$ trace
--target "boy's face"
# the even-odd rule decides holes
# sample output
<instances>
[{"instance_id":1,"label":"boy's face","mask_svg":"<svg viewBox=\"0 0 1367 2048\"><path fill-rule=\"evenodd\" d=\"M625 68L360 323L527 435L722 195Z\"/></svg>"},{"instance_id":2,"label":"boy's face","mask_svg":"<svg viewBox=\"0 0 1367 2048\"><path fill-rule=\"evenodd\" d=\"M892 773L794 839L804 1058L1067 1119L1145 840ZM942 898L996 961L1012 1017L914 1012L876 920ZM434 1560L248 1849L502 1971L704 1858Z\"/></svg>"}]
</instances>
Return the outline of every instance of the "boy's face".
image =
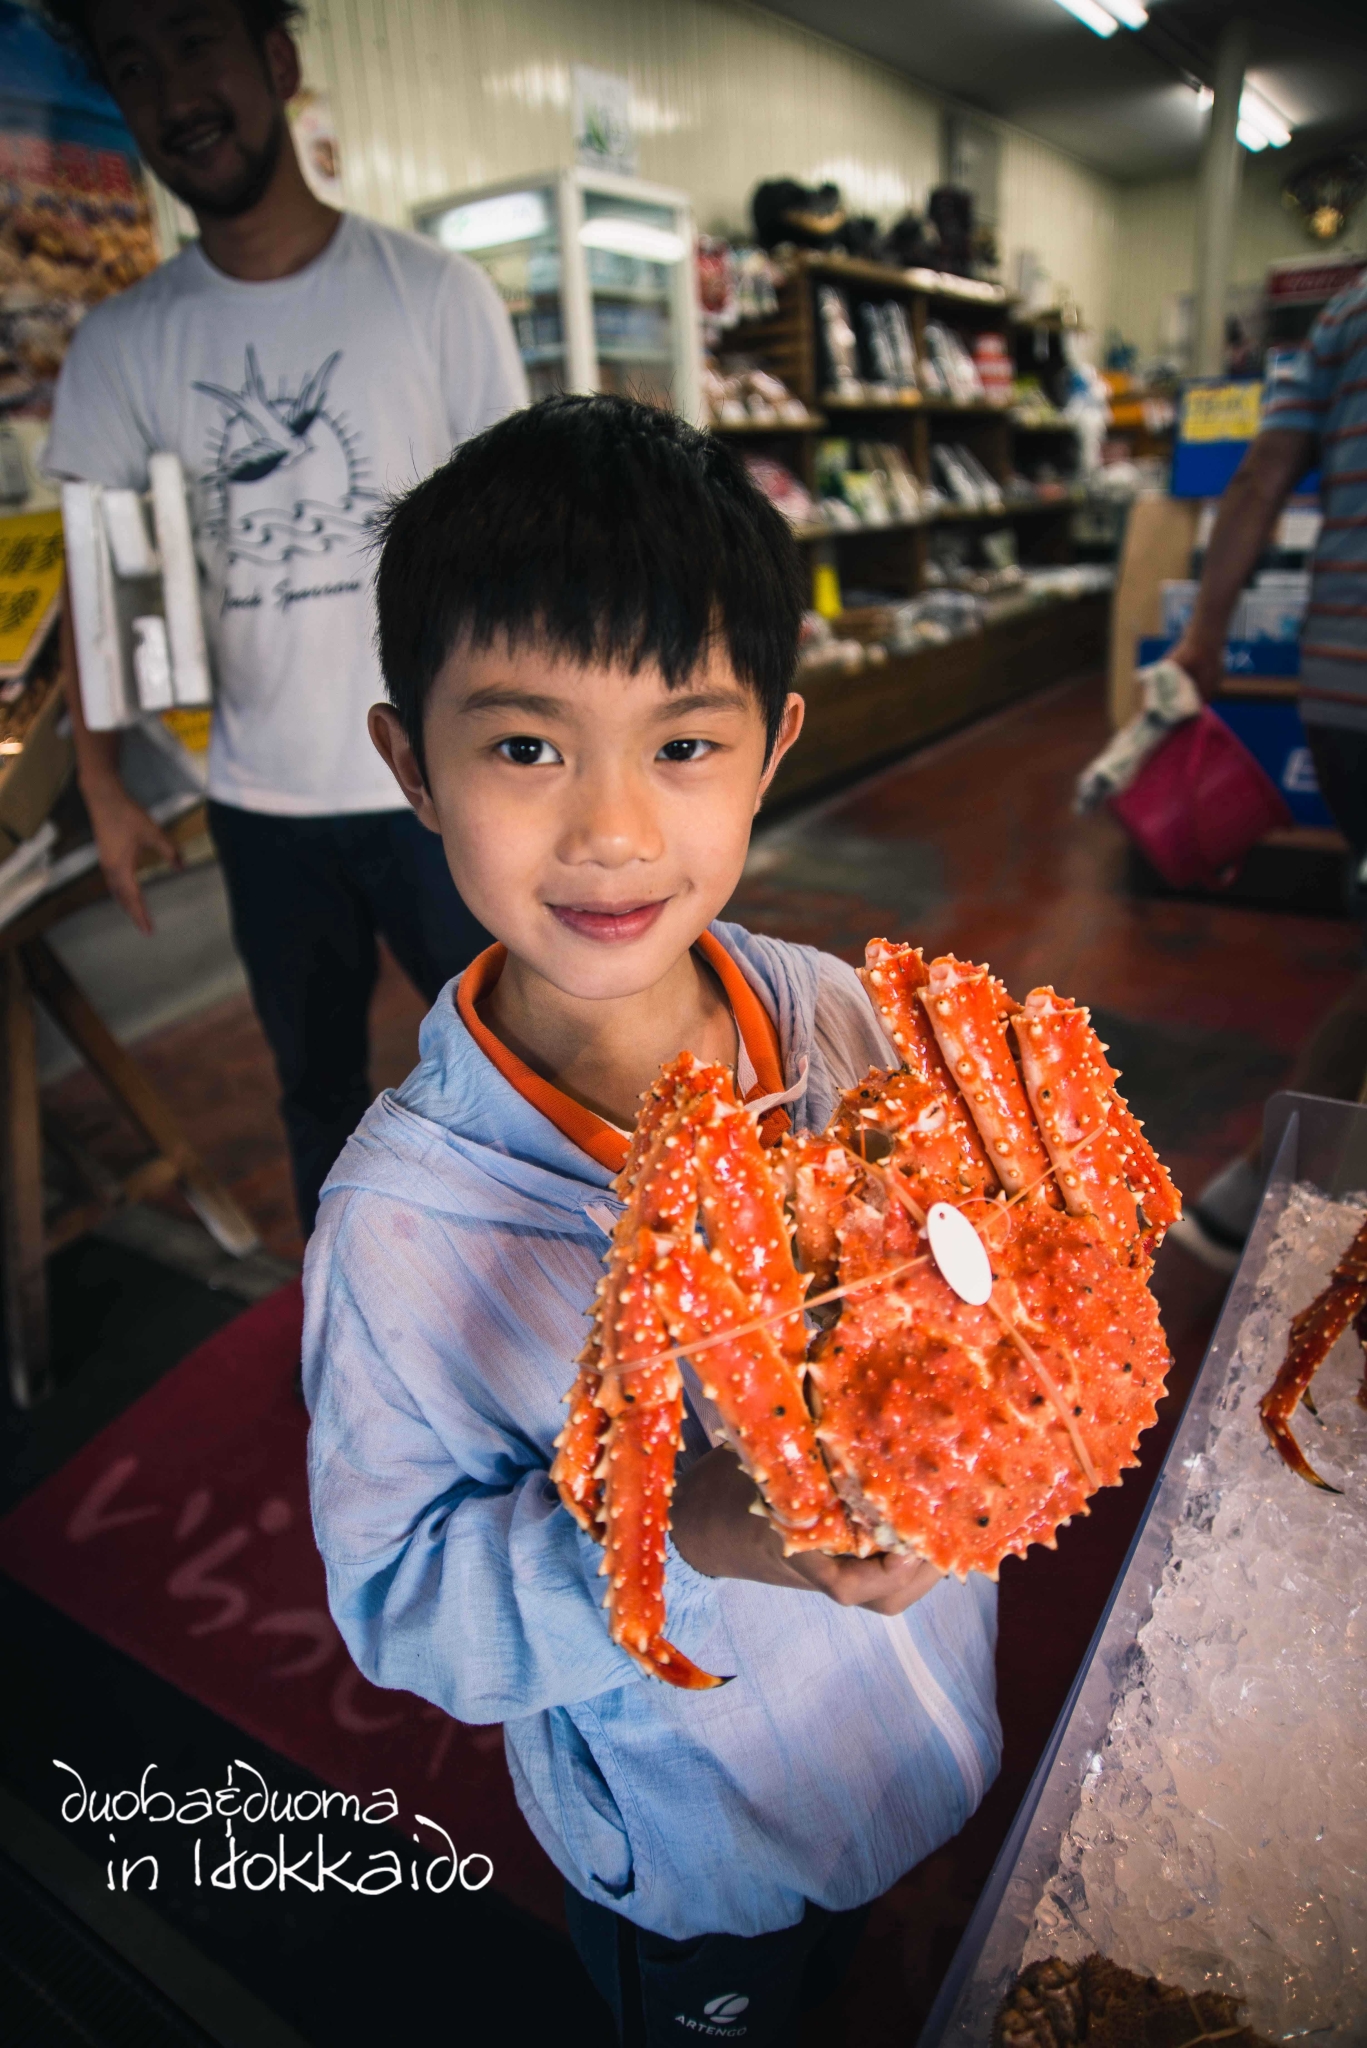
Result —
<instances>
[{"instance_id":1,"label":"boy's face","mask_svg":"<svg viewBox=\"0 0 1367 2048\"><path fill-rule=\"evenodd\" d=\"M597 1001L638 994L660 982L724 906L741 875L754 814L780 760L802 728L802 699L790 695L778 743L765 763L765 725L756 697L737 677L722 646L673 690L653 664L638 671L579 665L547 649L453 652L434 683L425 721L427 784L390 706L371 711L371 732L421 820L441 834L456 887L472 912L519 960L568 996Z\"/></svg>"}]
</instances>

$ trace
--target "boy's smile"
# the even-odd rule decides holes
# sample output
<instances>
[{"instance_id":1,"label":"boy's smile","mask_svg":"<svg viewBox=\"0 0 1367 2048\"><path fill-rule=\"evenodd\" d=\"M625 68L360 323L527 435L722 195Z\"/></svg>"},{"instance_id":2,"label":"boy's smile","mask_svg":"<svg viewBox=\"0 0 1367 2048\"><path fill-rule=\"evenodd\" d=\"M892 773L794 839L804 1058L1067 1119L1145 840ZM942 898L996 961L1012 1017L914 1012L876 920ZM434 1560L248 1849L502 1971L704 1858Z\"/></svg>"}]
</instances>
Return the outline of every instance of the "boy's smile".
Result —
<instances>
[{"instance_id":1,"label":"boy's smile","mask_svg":"<svg viewBox=\"0 0 1367 2048\"><path fill-rule=\"evenodd\" d=\"M425 778L390 706L373 707L371 731L422 821L440 832L457 889L474 915L507 946L509 959L487 1005L489 1026L537 1070L619 1122L634 1120L636 1099L664 1060L686 1046L704 1057L736 1057L730 1010L690 949L730 898L742 872L753 818L778 762L801 730L802 699L790 695L777 741L766 761L766 724L756 693L737 677L722 642L715 642L705 659L672 690L653 662L636 670L575 660L543 645L454 650L434 680L424 721Z\"/></svg>"},{"instance_id":2,"label":"boy's smile","mask_svg":"<svg viewBox=\"0 0 1367 2048\"><path fill-rule=\"evenodd\" d=\"M607 943L631 941L643 935L665 909L665 899L631 905L549 904L552 913L571 930L585 937Z\"/></svg>"}]
</instances>

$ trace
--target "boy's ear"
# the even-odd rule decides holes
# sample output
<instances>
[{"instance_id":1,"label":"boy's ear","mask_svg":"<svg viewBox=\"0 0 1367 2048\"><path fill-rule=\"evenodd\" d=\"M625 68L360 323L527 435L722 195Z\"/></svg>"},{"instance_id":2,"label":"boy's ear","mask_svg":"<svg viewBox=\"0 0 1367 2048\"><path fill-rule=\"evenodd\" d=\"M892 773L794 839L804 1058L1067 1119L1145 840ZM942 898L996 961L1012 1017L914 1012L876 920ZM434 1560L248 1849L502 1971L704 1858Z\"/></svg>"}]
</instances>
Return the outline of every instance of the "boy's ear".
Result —
<instances>
[{"instance_id":1,"label":"boy's ear","mask_svg":"<svg viewBox=\"0 0 1367 2048\"><path fill-rule=\"evenodd\" d=\"M787 698L779 729L756 795L754 810L758 813L764 797L783 758L799 737L805 717L805 701L798 693L790 693Z\"/></svg>"},{"instance_id":2,"label":"boy's ear","mask_svg":"<svg viewBox=\"0 0 1367 2048\"><path fill-rule=\"evenodd\" d=\"M367 721L371 739L418 818L429 830L439 834L440 824L416 754L393 707L386 703L377 703L370 708Z\"/></svg>"}]
</instances>

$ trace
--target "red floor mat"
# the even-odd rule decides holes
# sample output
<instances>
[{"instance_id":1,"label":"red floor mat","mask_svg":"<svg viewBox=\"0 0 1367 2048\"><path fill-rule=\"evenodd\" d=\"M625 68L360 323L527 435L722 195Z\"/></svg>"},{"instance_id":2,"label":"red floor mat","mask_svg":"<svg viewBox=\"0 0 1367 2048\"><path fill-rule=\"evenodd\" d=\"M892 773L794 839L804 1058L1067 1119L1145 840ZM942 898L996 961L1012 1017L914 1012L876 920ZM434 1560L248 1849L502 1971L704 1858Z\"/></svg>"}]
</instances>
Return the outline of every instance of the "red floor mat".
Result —
<instances>
[{"instance_id":1,"label":"red floor mat","mask_svg":"<svg viewBox=\"0 0 1367 2048\"><path fill-rule=\"evenodd\" d=\"M518 1813L497 1728L465 1727L410 1694L377 1690L358 1673L327 1613L323 1568L311 1534L305 1475L306 1416L291 1383L299 1360L302 1305L298 1286L289 1286L251 1309L194 1351L0 1524L0 1568L94 1633L332 1787L359 1794L390 1785L405 1816L424 1812L447 1828L462 1855L477 1851L493 1859L495 1889L541 1918L562 1925L561 1882Z\"/></svg>"}]
</instances>

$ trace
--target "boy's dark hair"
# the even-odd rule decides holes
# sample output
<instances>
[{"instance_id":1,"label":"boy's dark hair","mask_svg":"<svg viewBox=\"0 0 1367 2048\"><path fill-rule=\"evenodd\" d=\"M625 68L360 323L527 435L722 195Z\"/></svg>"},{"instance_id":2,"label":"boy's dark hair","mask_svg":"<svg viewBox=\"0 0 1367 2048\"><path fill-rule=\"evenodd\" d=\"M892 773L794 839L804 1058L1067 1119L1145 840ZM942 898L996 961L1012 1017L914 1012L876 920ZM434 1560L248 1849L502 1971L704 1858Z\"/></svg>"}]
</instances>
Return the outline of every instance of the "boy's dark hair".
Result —
<instances>
[{"instance_id":1,"label":"boy's dark hair","mask_svg":"<svg viewBox=\"0 0 1367 2048\"><path fill-rule=\"evenodd\" d=\"M101 67L87 24L95 0L40 0L38 12L45 26L56 39L75 51L96 79L102 78ZM299 0L232 0L254 43L260 48L270 30L280 27L292 33L305 11Z\"/></svg>"},{"instance_id":2,"label":"boy's dark hair","mask_svg":"<svg viewBox=\"0 0 1367 2048\"><path fill-rule=\"evenodd\" d=\"M692 674L715 635L760 703L771 752L794 671L805 590L798 551L787 524L722 443L663 410L614 397L554 397L512 415L461 446L447 463L390 506L383 519L376 590L379 656L391 700L425 773L422 723L433 680L458 642L483 649L505 635L511 647L543 644L580 662L657 663L671 688Z\"/></svg>"}]
</instances>

